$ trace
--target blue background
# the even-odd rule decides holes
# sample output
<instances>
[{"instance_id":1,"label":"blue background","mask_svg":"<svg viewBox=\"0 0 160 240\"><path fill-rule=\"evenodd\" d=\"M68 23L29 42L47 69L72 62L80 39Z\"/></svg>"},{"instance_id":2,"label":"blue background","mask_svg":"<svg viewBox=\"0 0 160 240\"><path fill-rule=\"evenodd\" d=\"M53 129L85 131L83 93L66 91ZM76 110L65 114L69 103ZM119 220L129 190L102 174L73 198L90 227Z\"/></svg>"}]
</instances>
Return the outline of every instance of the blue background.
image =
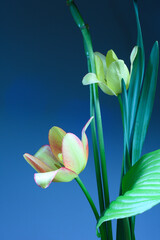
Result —
<instances>
[{"instance_id":1,"label":"blue background","mask_svg":"<svg viewBox=\"0 0 160 240\"><path fill-rule=\"evenodd\" d=\"M44 190L38 187L33 180L34 170L25 161L22 156L26 152L33 154L44 144L48 144L48 130L55 124L68 132L72 132L80 137L82 127L89 118L89 89L81 84L82 78L87 72L87 68L80 31L77 28L64 1L20 0L1 1L0 12L0 132L0 160L1 164L0 179L1 190L0 205L0 235L2 240L16 239L14 240L24 240L54 240L75 239L80 240L97 239L95 233L96 222L89 205L76 182L64 183L53 183L48 189ZM108 0L90 1L80 0L78 4L84 18L89 25L93 41L94 50L106 54L107 50L113 48L119 58L124 59L129 67L129 54L136 42L136 24L132 1L124 0L125 1ZM120 112L117 98L108 96L99 91L104 128L104 132L111 200L115 199L118 195L123 145L123 136ZM147 1L140 1L139 8L147 61L152 46L155 40L160 40L160 8L158 0ZM144 239L160 239L160 230L159 226L160 206L157 206L136 218L136 234L137 240ZM153 113L145 144L143 149L144 153L160 148L159 128L160 114L159 102L160 90L159 79ZM96 183L93 160L90 127L87 131L90 148L90 154L87 166L80 176L98 207ZM114 231L115 233L115 221L113 221Z\"/></svg>"}]
</instances>

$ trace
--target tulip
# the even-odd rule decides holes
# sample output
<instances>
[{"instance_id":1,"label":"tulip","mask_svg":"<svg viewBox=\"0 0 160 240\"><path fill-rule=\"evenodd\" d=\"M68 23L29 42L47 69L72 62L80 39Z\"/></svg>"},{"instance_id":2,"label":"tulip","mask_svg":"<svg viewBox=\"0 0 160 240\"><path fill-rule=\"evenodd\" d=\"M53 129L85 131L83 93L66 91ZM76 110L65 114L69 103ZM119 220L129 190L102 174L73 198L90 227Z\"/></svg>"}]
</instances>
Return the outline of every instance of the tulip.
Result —
<instances>
[{"instance_id":1,"label":"tulip","mask_svg":"<svg viewBox=\"0 0 160 240\"><path fill-rule=\"evenodd\" d=\"M128 89L129 85L133 62L136 56L137 52L137 47L134 47L131 54L130 59L131 63L130 74L126 65L123 60L118 59L118 58L112 49L107 52L106 58L102 53L96 52L94 54L95 58L96 74L94 73L89 73L84 76L83 81L82 80L83 85L87 85L97 83L103 92L109 95L114 95L116 96L122 93L122 89L121 82L123 78L126 86L126 89Z\"/></svg>"},{"instance_id":2,"label":"tulip","mask_svg":"<svg viewBox=\"0 0 160 240\"><path fill-rule=\"evenodd\" d=\"M87 163L88 157L88 140L85 132L91 121L92 121L93 117L89 119L89 120L83 128L82 131L82 135L81 140L75 135L71 133L67 133L58 127L52 127L49 132L49 145L45 145L40 148L37 153L33 156L27 153L23 155L25 159L38 173L34 173L34 178L37 185L43 188L47 188L52 182L67 182L71 181L75 178L82 172L85 167Z\"/></svg>"}]
</instances>

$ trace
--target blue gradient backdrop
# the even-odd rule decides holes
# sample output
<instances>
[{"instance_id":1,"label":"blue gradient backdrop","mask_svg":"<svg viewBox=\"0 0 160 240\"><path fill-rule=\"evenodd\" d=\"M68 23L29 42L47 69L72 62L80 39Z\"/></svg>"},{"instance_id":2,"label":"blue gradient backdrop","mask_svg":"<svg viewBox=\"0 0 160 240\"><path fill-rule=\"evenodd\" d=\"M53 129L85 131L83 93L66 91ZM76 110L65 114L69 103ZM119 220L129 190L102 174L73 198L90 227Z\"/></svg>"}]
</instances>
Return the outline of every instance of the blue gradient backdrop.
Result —
<instances>
[{"instance_id":1,"label":"blue gradient backdrop","mask_svg":"<svg viewBox=\"0 0 160 240\"><path fill-rule=\"evenodd\" d=\"M96 240L95 229L96 223L89 205L76 182L52 184L48 189L42 190L36 185L33 179L34 170L26 163L22 156L26 152L33 154L44 144L48 144L48 130L54 125L60 126L68 132L72 132L80 136L82 127L89 118L89 89L81 84L82 77L87 73L86 59L84 54L81 34L74 23L67 7L65 1L19 0L1 1L0 12L0 131L0 159L1 163L0 180L1 187L0 208L0 239L5 240L33 240L65 240L69 239L84 240ZM114 49L119 58L123 58L129 67L129 55L136 42L136 25L132 2L128 0L121 1L111 0L89 1L82 0L78 2L80 10L90 27L94 49L105 54L110 48ZM117 99L99 92L100 96L104 130L111 200L115 199L118 194L122 157L123 139L121 117ZM147 1L140 1L140 14L147 60L154 41L160 39L160 5L158 0ZM159 222L160 206L157 206L136 218L136 234L137 240L160 239L160 227ZM160 129L159 125L160 117L159 99L160 95L160 84L158 79L158 85L155 104L151 121L143 151L145 153L160 148ZM87 132L90 146L90 154L87 166L81 177L94 200L98 204L95 174L91 144L90 128ZM115 220L113 226L115 232Z\"/></svg>"}]
</instances>

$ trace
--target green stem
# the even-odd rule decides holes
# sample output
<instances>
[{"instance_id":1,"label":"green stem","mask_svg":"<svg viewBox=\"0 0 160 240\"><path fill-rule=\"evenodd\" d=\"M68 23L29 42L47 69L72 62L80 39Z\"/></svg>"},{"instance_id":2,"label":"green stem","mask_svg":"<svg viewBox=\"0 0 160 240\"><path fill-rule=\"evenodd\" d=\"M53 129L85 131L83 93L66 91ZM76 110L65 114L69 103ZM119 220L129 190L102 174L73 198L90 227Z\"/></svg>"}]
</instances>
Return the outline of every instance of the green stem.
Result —
<instances>
[{"instance_id":1,"label":"green stem","mask_svg":"<svg viewBox=\"0 0 160 240\"><path fill-rule=\"evenodd\" d=\"M103 189L102 188L101 175L100 166L99 162L98 149L96 138L96 132L95 123L95 119L94 120L91 124L92 140L93 144L94 160L95 165L96 177L98 192L99 202L100 208L100 210L101 216L104 210ZM91 84L90 89L90 114L91 116L95 116L94 107L93 91L93 87ZM100 226L101 238L102 239L106 240L107 238L107 234L106 223L103 223L101 227Z\"/></svg>"},{"instance_id":2,"label":"green stem","mask_svg":"<svg viewBox=\"0 0 160 240\"><path fill-rule=\"evenodd\" d=\"M83 183L79 177L75 178L75 179L81 188L85 195L92 209L96 219L98 222L99 216L99 215L94 203L89 193Z\"/></svg>"},{"instance_id":3,"label":"green stem","mask_svg":"<svg viewBox=\"0 0 160 240\"><path fill-rule=\"evenodd\" d=\"M127 136L127 130L126 121L125 112L123 104L121 95L118 95L118 99L120 106L121 113L122 117L122 121L124 133L124 152L122 164L121 177L120 182L120 186L119 195L123 194L122 193L122 179L127 170L126 161L126 155L127 149L126 151L127 145L127 140L126 142ZM125 219L118 219L117 222L117 234L116 239L119 240L131 240L131 234L129 220L128 218L123 218Z\"/></svg>"},{"instance_id":4,"label":"green stem","mask_svg":"<svg viewBox=\"0 0 160 240\"><path fill-rule=\"evenodd\" d=\"M93 91L90 91L93 99L94 99L94 104L96 115L97 127L99 143L100 154L101 160L102 178L103 182L103 186L105 202L105 207L108 207L109 203L109 199L108 182L106 164L105 154L104 147L103 133L101 115L99 100L97 84L93 84ZM68 0L67 2L70 8L71 13L77 25L80 29L84 39L85 52L89 59L89 67L90 65L89 71L95 73L96 73L95 63L94 59L94 55L92 45L90 34L87 27L82 18L77 7L76 6L73 0ZM107 222L107 230L108 240L112 240L112 229L111 222ZM95 132L94 134L94 139L95 137Z\"/></svg>"},{"instance_id":5,"label":"green stem","mask_svg":"<svg viewBox=\"0 0 160 240\"><path fill-rule=\"evenodd\" d=\"M97 221L98 221L99 217L99 215L94 203L89 193L83 183L79 177L75 178L75 179L81 188L87 199L91 207ZM103 224L100 228L100 232L101 238L102 240L106 240L106 233L104 227L104 226Z\"/></svg>"},{"instance_id":6,"label":"green stem","mask_svg":"<svg viewBox=\"0 0 160 240\"><path fill-rule=\"evenodd\" d=\"M105 154L104 140L103 133L102 121L101 114L99 99L98 92L98 87L96 83L93 87L94 95L94 99L96 115L97 124L97 128L99 143L100 154L101 162L102 175L104 191L105 203L105 204L106 209L109 205L109 194L108 183L107 170Z\"/></svg>"},{"instance_id":7,"label":"green stem","mask_svg":"<svg viewBox=\"0 0 160 240\"><path fill-rule=\"evenodd\" d=\"M104 207L103 192L101 178L100 164L99 163L98 148L96 138L96 131L95 124L95 120L93 120L91 126L92 138L93 146L94 160L96 176L97 185L99 201L100 209L100 213L102 214L104 210ZM91 84L90 89L90 114L91 116L95 116L94 108L93 93L93 87Z\"/></svg>"},{"instance_id":8,"label":"green stem","mask_svg":"<svg viewBox=\"0 0 160 240\"><path fill-rule=\"evenodd\" d=\"M89 47L90 38L87 27L84 22L76 6L72 0L67 1L67 2L70 8L71 13L77 25L80 29L84 38L84 46L87 59L87 62L89 71L91 71L92 67L91 66L91 55L88 53L92 51L90 51L88 45ZM104 211L103 194L101 179L101 175L99 161L98 148L96 138L96 133L95 120L91 122L91 125L92 137L94 156L95 166L96 172L97 184L99 196L100 209L101 213ZM94 104L93 90L93 86L91 86L90 89L90 115L95 117ZM94 60L94 55L93 58Z\"/></svg>"},{"instance_id":9,"label":"green stem","mask_svg":"<svg viewBox=\"0 0 160 240\"><path fill-rule=\"evenodd\" d=\"M103 132L101 116L101 112L100 108L98 92L98 88L97 84L93 84L94 101L96 114L97 126L99 142L100 152L102 168L102 175L104 187L105 203L107 208L108 204L109 206L109 200L108 183L106 167L105 153L104 148ZM96 73L95 63L94 58L94 54L92 46L92 44L89 32L76 6L73 1L74 0L69 0L68 3L70 7L71 13L77 25L80 29L82 33L84 39L85 45L85 51L87 51L88 56L89 54L91 72Z\"/></svg>"},{"instance_id":10,"label":"green stem","mask_svg":"<svg viewBox=\"0 0 160 240\"><path fill-rule=\"evenodd\" d=\"M118 98L120 106L121 111L123 128L124 132L124 152L122 166L121 177L120 184L120 188L119 195L123 194L122 193L122 179L124 175L125 174L126 174L129 169L131 165L130 158L129 140L128 115L128 106L127 97L123 91L122 94L123 95L118 95ZM117 221L117 240L135 240L134 229L134 218L130 217L132 218L128 218L120 219Z\"/></svg>"}]
</instances>

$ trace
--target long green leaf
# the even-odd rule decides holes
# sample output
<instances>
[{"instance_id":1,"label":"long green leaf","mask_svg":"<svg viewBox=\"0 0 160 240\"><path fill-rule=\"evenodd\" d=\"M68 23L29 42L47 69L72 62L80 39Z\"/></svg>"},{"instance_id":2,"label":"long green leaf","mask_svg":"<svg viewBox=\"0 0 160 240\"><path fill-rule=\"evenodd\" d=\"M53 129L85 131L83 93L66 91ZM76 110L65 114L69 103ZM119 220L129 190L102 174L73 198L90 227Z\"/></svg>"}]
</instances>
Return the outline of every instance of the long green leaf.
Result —
<instances>
[{"instance_id":1,"label":"long green leaf","mask_svg":"<svg viewBox=\"0 0 160 240\"><path fill-rule=\"evenodd\" d=\"M135 119L135 117L137 109L138 101L140 93L142 82L142 62L141 64L142 58L142 52L140 48L138 48L137 54L135 59L133 63L133 67L131 75L130 83L128 93L128 98L129 116L129 125L130 131L129 133L131 136L132 132Z\"/></svg>"},{"instance_id":2,"label":"long green leaf","mask_svg":"<svg viewBox=\"0 0 160 240\"><path fill-rule=\"evenodd\" d=\"M133 0L133 3L135 11L137 26L137 45L141 48L142 52L142 57L144 61L145 58L144 55L145 54L144 51L143 40L141 28L139 17L138 9L137 0ZM145 62L143 61L143 67L144 69L144 64Z\"/></svg>"},{"instance_id":3,"label":"long green leaf","mask_svg":"<svg viewBox=\"0 0 160 240\"><path fill-rule=\"evenodd\" d=\"M128 94L128 102L130 116L129 114L130 131L130 134L132 134L133 127L137 110L138 101L140 93L142 83L143 79L145 63L145 55L143 41L142 34L139 17L137 2L136 0L133 0L133 3L135 11L137 26L137 44L139 48L138 49L137 55L135 59L133 64L133 68L131 76L130 84Z\"/></svg>"},{"instance_id":4,"label":"long green leaf","mask_svg":"<svg viewBox=\"0 0 160 240\"><path fill-rule=\"evenodd\" d=\"M158 42L155 42L152 49L149 61L146 72L142 90L139 102L137 114L135 122L134 135L133 134L132 153L132 162L133 164L139 159L141 154L142 148L146 135L151 115L155 96L156 87L158 71L159 57L159 51Z\"/></svg>"},{"instance_id":5,"label":"long green leaf","mask_svg":"<svg viewBox=\"0 0 160 240\"><path fill-rule=\"evenodd\" d=\"M123 195L119 197L109 205L109 208L105 212L103 216L99 220L97 226L97 232L102 223L109 220L115 219L119 219L134 216L143 212L146 211L160 202L160 150L158 150L145 155L133 166L130 169L127 173L123 178L122 185L122 191Z\"/></svg>"}]
</instances>

